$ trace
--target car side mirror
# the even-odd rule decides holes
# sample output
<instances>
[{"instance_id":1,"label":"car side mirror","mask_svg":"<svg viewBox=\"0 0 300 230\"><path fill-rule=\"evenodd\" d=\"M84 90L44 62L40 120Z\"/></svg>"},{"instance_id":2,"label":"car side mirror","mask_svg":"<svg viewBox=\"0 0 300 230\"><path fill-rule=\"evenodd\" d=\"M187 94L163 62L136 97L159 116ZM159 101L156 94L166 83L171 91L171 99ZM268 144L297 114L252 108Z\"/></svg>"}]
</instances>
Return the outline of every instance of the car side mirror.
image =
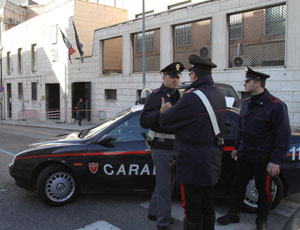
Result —
<instances>
[{"instance_id":1,"label":"car side mirror","mask_svg":"<svg viewBox=\"0 0 300 230\"><path fill-rule=\"evenodd\" d=\"M98 142L98 144L102 145L106 147L114 147L116 146L111 143L115 140L116 140L115 138L111 137L106 134L107 135L102 136Z\"/></svg>"}]
</instances>

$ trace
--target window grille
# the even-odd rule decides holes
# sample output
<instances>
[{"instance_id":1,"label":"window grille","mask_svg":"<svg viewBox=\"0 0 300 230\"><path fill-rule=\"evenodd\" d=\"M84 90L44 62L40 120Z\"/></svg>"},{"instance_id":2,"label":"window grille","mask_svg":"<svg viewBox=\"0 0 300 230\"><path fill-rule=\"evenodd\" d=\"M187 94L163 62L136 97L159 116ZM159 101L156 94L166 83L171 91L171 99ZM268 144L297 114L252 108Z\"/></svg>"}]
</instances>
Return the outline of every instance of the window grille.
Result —
<instances>
[{"instance_id":1,"label":"window grille","mask_svg":"<svg viewBox=\"0 0 300 230\"><path fill-rule=\"evenodd\" d=\"M19 100L23 100L23 84L22 83L18 83L18 98Z\"/></svg>"},{"instance_id":2,"label":"window grille","mask_svg":"<svg viewBox=\"0 0 300 230\"><path fill-rule=\"evenodd\" d=\"M145 67L146 71L159 71L160 69L160 31L158 28L157 30L147 31L145 34ZM142 72L142 33L133 34L134 59L134 63L133 70L135 72Z\"/></svg>"},{"instance_id":3,"label":"window grille","mask_svg":"<svg viewBox=\"0 0 300 230\"><path fill-rule=\"evenodd\" d=\"M23 62L22 58L23 60L22 53L22 48L19 48L18 51L18 71L20 75L23 71Z\"/></svg>"},{"instance_id":4,"label":"window grille","mask_svg":"<svg viewBox=\"0 0 300 230\"><path fill-rule=\"evenodd\" d=\"M105 99L108 100L117 100L117 90L113 89L105 89Z\"/></svg>"},{"instance_id":5,"label":"window grille","mask_svg":"<svg viewBox=\"0 0 300 230\"><path fill-rule=\"evenodd\" d=\"M284 5L280 6L278 6L266 9L265 26L265 34L268 35L284 34L285 32L286 12L286 6Z\"/></svg>"},{"instance_id":6,"label":"window grille","mask_svg":"<svg viewBox=\"0 0 300 230\"><path fill-rule=\"evenodd\" d=\"M229 24L230 30L230 40L242 39L242 14L235 14L230 17L230 26Z\"/></svg>"},{"instance_id":7,"label":"window grille","mask_svg":"<svg viewBox=\"0 0 300 230\"><path fill-rule=\"evenodd\" d=\"M11 65L10 52L7 52L7 74L10 75L11 73Z\"/></svg>"},{"instance_id":8,"label":"window grille","mask_svg":"<svg viewBox=\"0 0 300 230\"><path fill-rule=\"evenodd\" d=\"M154 31L148 31L150 32L145 32L145 50L153 50L154 48ZM136 50L137 52L141 52L142 50L142 40L143 34L141 33L137 34L136 35Z\"/></svg>"},{"instance_id":9,"label":"window grille","mask_svg":"<svg viewBox=\"0 0 300 230\"><path fill-rule=\"evenodd\" d=\"M192 41L192 27L191 23L190 23L182 25L176 26L175 27L175 32L176 42L176 46L184 46L191 45Z\"/></svg>"},{"instance_id":10,"label":"window grille","mask_svg":"<svg viewBox=\"0 0 300 230\"><path fill-rule=\"evenodd\" d=\"M229 67L258 66L280 66L284 65L285 59L285 36L286 14L286 5L278 5L240 13L228 15L229 31Z\"/></svg>"},{"instance_id":11,"label":"window grille","mask_svg":"<svg viewBox=\"0 0 300 230\"><path fill-rule=\"evenodd\" d=\"M36 44L32 44L31 47L31 68L32 72L36 72L37 70L37 46Z\"/></svg>"},{"instance_id":12,"label":"window grille","mask_svg":"<svg viewBox=\"0 0 300 230\"><path fill-rule=\"evenodd\" d=\"M108 39L103 41L103 74L122 73L122 37L118 37L116 38Z\"/></svg>"},{"instance_id":13,"label":"window grille","mask_svg":"<svg viewBox=\"0 0 300 230\"><path fill-rule=\"evenodd\" d=\"M207 19L199 21L186 23L185 24L177 25L173 27L173 31L174 39L173 37L174 51L174 61L179 61L183 63L186 69L187 69L191 66L189 62L189 57L191 54L195 54L204 58L211 60L211 19Z\"/></svg>"},{"instance_id":14,"label":"window grille","mask_svg":"<svg viewBox=\"0 0 300 230\"><path fill-rule=\"evenodd\" d=\"M34 100L37 100L37 83L36 82L32 82L31 85L31 92L32 98L30 99Z\"/></svg>"}]
</instances>

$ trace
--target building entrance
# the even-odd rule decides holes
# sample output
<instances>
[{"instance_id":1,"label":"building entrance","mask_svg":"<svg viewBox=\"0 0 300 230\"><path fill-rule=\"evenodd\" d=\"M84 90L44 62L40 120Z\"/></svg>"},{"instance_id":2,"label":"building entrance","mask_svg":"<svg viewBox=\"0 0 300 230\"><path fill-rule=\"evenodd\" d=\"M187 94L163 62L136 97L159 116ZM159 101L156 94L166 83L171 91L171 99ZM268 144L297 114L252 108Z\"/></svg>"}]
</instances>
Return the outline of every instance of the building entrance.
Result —
<instances>
[{"instance_id":1,"label":"building entrance","mask_svg":"<svg viewBox=\"0 0 300 230\"><path fill-rule=\"evenodd\" d=\"M73 83L72 84L72 118L76 118L76 113L75 108L80 98L82 98L84 103L84 107L83 118L87 119L87 121L91 121L91 82L75 82Z\"/></svg>"},{"instance_id":2,"label":"building entrance","mask_svg":"<svg viewBox=\"0 0 300 230\"><path fill-rule=\"evenodd\" d=\"M60 106L60 85L58 84L46 84L46 118L49 119L59 120L61 115Z\"/></svg>"}]
</instances>

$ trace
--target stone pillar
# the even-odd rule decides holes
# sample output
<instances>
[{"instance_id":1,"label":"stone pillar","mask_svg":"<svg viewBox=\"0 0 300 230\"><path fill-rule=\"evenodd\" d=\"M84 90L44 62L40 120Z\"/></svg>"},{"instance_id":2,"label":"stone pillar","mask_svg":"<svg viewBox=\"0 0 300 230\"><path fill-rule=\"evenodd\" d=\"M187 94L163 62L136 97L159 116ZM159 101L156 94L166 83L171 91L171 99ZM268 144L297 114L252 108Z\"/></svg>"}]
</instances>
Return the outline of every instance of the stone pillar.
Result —
<instances>
[{"instance_id":1,"label":"stone pillar","mask_svg":"<svg viewBox=\"0 0 300 230\"><path fill-rule=\"evenodd\" d=\"M131 73L133 72L133 49L132 44L131 37L130 33L127 33L123 35L122 44L122 69L123 75L127 76Z\"/></svg>"},{"instance_id":2,"label":"stone pillar","mask_svg":"<svg viewBox=\"0 0 300 230\"><path fill-rule=\"evenodd\" d=\"M163 24L162 26L161 24L160 35L160 69L164 68L166 66L172 62L174 61L173 58L173 46L172 27L168 24Z\"/></svg>"},{"instance_id":3,"label":"stone pillar","mask_svg":"<svg viewBox=\"0 0 300 230\"><path fill-rule=\"evenodd\" d=\"M212 52L212 62L214 62L218 67L216 68L222 70L228 68L228 64L229 40L227 21L227 18L225 13L220 13L213 16L212 21Z\"/></svg>"},{"instance_id":4,"label":"stone pillar","mask_svg":"<svg viewBox=\"0 0 300 230\"><path fill-rule=\"evenodd\" d=\"M287 0L287 19L286 24L287 22L286 31L286 66L289 67L299 67L300 65L300 32L299 28L300 14L299 15L300 9L300 1L298 0Z\"/></svg>"}]
</instances>

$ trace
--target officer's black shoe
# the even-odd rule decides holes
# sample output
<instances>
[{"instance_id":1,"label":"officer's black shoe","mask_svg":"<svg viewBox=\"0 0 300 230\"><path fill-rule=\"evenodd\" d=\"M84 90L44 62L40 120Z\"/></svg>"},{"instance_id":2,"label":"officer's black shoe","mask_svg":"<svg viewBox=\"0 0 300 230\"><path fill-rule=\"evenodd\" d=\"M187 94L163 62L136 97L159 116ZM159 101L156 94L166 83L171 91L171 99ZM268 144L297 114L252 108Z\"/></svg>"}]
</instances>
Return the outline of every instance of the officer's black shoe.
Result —
<instances>
[{"instance_id":1,"label":"officer's black shoe","mask_svg":"<svg viewBox=\"0 0 300 230\"><path fill-rule=\"evenodd\" d=\"M159 230L169 230L169 227L167 226L162 226L158 225L157 228Z\"/></svg>"},{"instance_id":2,"label":"officer's black shoe","mask_svg":"<svg viewBox=\"0 0 300 230\"><path fill-rule=\"evenodd\" d=\"M229 212L224 216L217 218L217 222L221 225L226 225L232 223L239 223L240 221L240 217L239 212L237 212L233 210L229 210Z\"/></svg>"},{"instance_id":3,"label":"officer's black shoe","mask_svg":"<svg viewBox=\"0 0 300 230\"><path fill-rule=\"evenodd\" d=\"M262 220L258 220L260 221L256 221L256 224L257 230L267 230L268 228L267 222Z\"/></svg>"},{"instance_id":4,"label":"officer's black shoe","mask_svg":"<svg viewBox=\"0 0 300 230\"><path fill-rule=\"evenodd\" d=\"M192 223L185 220L184 221L184 230L209 230L204 228L203 229L203 224L201 223Z\"/></svg>"},{"instance_id":5,"label":"officer's black shoe","mask_svg":"<svg viewBox=\"0 0 300 230\"><path fill-rule=\"evenodd\" d=\"M148 219L152 221L156 221L157 220L157 216L149 214L148 215Z\"/></svg>"}]
</instances>

